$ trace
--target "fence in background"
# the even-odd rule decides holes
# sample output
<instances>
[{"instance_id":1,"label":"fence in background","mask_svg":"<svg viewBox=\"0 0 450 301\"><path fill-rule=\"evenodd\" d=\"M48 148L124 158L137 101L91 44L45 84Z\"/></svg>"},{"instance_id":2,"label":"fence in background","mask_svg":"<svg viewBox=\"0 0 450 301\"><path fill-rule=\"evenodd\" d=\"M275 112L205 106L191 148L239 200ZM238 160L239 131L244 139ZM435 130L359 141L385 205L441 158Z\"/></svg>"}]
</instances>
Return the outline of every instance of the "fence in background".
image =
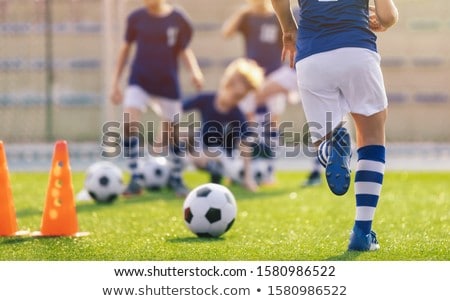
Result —
<instances>
[{"instance_id":1,"label":"fence in background","mask_svg":"<svg viewBox=\"0 0 450 301\"><path fill-rule=\"evenodd\" d=\"M133 9L143 3L139 0L0 0L0 139L10 142L39 142L63 139L74 141L96 141L100 139L102 123L106 120L120 120L120 108L110 106L107 101L108 91L126 16ZM387 129L389 141L429 141L450 142L450 84L450 18L450 2L446 0L425 1L421 0L397 0L401 18L399 24L388 32L379 34L379 50L382 56L382 64L390 102L390 111ZM196 30L192 45L206 76L206 90L214 90L225 65L232 59L243 53L243 45L239 37L226 41L219 34L221 23L244 1L236 0L179 0L174 2L183 6L193 21ZM300 129L304 121L301 105L289 105L283 117L291 121ZM182 83L185 93L193 93L188 76L182 68ZM145 118L156 118L150 111Z\"/></svg>"}]
</instances>

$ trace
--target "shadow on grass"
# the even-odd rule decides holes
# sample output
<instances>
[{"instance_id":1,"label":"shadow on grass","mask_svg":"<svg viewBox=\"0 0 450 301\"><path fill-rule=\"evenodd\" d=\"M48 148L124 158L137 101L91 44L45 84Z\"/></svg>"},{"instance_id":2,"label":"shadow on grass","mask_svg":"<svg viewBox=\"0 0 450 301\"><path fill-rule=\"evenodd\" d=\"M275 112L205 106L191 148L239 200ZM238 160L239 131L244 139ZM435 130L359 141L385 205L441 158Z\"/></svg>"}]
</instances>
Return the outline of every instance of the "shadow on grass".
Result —
<instances>
[{"instance_id":1,"label":"shadow on grass","mask_svg":"<svg viewBox=\"0 0 450 301\"><path fill-rule=\"evenodd\" d=\"M358 260L358 258L362 253L363 252L353 251L346 251L340 255L333 256L325 259L327 261L354 261Z\"/></svg>"},{"instance_id":2,"label":"shadow on grass","mask_svg":"<svg viewBox=\"0 0 450 301\"><path fill-rule=\"evenodd\" d=\"M5 245L12 245L22 243L29 241L33 239L33 237L29 236L20 236L18 237L1 237L0 240L0 244Z\"/></svg>"},{"instance_id":3,"label":"shadow on grass","mask_svg":"<svg viewBox=\"0 0 450 301\"><path fill-rule=\"evenodd\" d=\"M179 237L175 238L172 238L167 240L167 242L172 243L208 243L219 242L224 240L224 238L220 237Z\"/></svg>"},{"instance_id":4,"label":"shadow on grass","mask_svg":"<svg viewBox=\"0 0 450 301\"><path fill-rule=\"evenodd\" d=\"M38 209L26 208L28 209L24 209L18 210L16 212L16 216L19 218L33 216L38 215L42 215L42 209Z\"/></svg>"}]
</instances>

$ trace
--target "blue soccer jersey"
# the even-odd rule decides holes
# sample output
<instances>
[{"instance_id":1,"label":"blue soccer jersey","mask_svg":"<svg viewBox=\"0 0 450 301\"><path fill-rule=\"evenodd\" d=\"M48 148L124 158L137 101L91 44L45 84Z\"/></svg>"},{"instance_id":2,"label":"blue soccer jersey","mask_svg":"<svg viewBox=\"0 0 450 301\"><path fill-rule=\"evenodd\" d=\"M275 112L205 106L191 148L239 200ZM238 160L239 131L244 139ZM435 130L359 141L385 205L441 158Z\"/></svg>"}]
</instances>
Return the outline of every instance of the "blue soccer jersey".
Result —
<instances>
[{"instance_id":1,"label":"blue soccer jersey","mask_svg":"<svg viewBox=\"0 0 450 301\"><path fill-rule=\"evenodd\" d=\"M297 42L297 61L314 54L345 47L349 47L366 48L370 50L377 51L376 42L376 36L369 28L368 20L369 18L368 4L369 0L298 0L300 8L299 14L299 28Z\"/></svg>"},{"instance_id":2,"label":"blue soccer jersey","mask_svg":"<svg viewBox=\"0 0 450 301\"><path fill-rule=\"evenodd\" d=\"M245 48L247 57L256 61L264 69L267 75L281 66L282 36L282 32L277 18L275 14L264 16L260 16L253 14L245 14L238 28L239 31L243 34L245 42Z\"/></svg>"},{"instance_id":3,"label":"blue soccer jersey","mask_svg":"<svg viewBox=\"0 0 450 301\"><path fill-rule=\"evenodd\" d=\"M186 16L176 8L168 15L164 17L158 17L152 15L144 8L132 12L128 18L125 38L128 44L135 42L137 46L136 53L132 65L129 80L129 85L137 85L144 89L147 93L171 99L179 99L181 94L178 73L178 54L187 47L192 37L192 26Z\"/></svg>"},{"instance_id":4,"label":"blue soccer jersey","mask_svg":"<svg viewBox=\"0 0 450 301\"><path fill-rule=\"evenodd\" d=\"M220 147L229 151L237 147L239 140L244 139L248 134L248 126L244 115L237 106L232 109L228 112L224 113L217 110L214 104L216 96L216 93L210 92L205 92L189 97L183 101L183 111L197 110L201 115L201 129L202 145L209 147Z\"/></svg>"}]
</instances>

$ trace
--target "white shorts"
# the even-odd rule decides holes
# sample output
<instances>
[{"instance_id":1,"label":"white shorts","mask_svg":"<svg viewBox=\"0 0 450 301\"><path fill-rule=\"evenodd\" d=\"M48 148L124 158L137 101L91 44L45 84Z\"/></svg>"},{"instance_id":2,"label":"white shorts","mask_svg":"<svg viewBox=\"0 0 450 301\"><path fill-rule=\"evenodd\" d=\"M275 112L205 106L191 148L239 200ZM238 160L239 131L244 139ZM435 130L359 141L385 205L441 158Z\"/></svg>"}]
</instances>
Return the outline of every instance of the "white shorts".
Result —
<instances>
[{"instance_id":1,"label":"white shorts","mask_svg":"<svg viewBox=\"0 0 450 301\"><path fill-rule=\"evenodd\" d=\"M282 65L282 66L271 73L267 76L267 80L269 80L275 82L287 90L292 91L297 91L298 87L297 86L297 78L296 71L288 66L289 65Z\"/></svg>"},{"instance_id":2,"label":"white shorts","mask_svg":"<svg viewBox=\"0 0 450 301\"><path fill-rule=\"evenodd\" d=\"M315 54L297 62L296 66L299 90L302 101L306 119L310 128L311 139L313 143L320 139L339 125L347 113L355 113L370 116L384 110L388 105L382 72L380 66L380 56L375 52L362 48L342 48L334 50Z\"/></svg>"},{"instance_id":3,"label":"white shorts","mask_svg":"<svg viewBox=\"0 0 450 301\"><path fill-rule=\"evenodd\" d=\"M165 121L173 121L175 115L180 114L182 110L182 106L181 101L152 95L148 93L138 85L131 85L126 88L124 98L124 107L130 107L139 109L142 112L146 112L148 106L155 112L156 116L157 115Z\"/></svg>"},{"instance_id":4,"label":"white shorts","mask_svg":"<svg viewBox=\"0 0 450 301\"><path fill-rule=\"evenodd\" d=\"M267 100L266 104L268 112L275 115L281 115L284 111L286 107L286 99L285 95L281 94L277 94L272 96ZM257 106L255 98L254 92L249 92L238 104L239 109L245 114L248 114L256 112Z\"/></svg>"},{"instance_id":5,"label":"white shorts","mask_svg":"<svg viewBox=\"0 0 450 301\"><path fill-rule=\"evenodd\" d=\"M276 83L285 89L289 91L296 92L298 91L297 82L297 76L295 70L286 65L282 65L282 66L274 71L268 75L265 81L271 81ZM286 107L286 96L282 94L278 94L271 97L266 101L266 104L269 112L276 115L281 115L284 111ZM247 95L239 104L239 107L244 114L252 113L256 111L256 103L254 93L250 91Z\"/></svg>"}]
</instances>

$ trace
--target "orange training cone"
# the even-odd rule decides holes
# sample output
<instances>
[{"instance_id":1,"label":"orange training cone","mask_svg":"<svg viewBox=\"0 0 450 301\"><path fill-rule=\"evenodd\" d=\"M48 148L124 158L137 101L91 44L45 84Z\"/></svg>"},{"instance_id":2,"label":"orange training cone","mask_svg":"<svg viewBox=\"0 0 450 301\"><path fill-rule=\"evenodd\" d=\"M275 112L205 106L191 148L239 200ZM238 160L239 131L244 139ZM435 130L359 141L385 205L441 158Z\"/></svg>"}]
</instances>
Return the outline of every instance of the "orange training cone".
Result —
<instances>
[{"instance_id":1,"label":"orange training cone","mask_svg":"<svg viewBox=\"0 0 450 301\"><path fill-rule=\"evenodd\" d=\"M40 232L33 233L34 236L69 236L76 237L88 235L86 232L78 232L78 224L73 189L67 141L57 141L55 145L47 190L46 201L42 218Z\"/></svg>"},{"instance_id":2,"label":"orange training cone","mask_svg":"<svg viewBox=\"0 0 450 301\"><path fill-rule=\"evenodd\" d=\"M28 231L18 231L18 229L15 210L13 198L12 191L10 184L9 174L6 156L4 146L2 141L0 141L0 236L15 236L28 234Z\"/></svg>"}]
</instances>

